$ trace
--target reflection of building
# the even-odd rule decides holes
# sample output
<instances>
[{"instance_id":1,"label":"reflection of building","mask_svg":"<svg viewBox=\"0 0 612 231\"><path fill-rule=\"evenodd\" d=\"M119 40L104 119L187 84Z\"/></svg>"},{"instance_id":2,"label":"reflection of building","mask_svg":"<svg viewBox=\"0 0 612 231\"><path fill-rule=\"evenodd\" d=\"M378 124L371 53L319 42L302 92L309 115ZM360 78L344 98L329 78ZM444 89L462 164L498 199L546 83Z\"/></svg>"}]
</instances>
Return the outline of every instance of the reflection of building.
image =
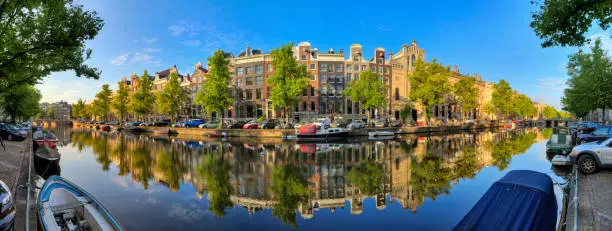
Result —
<instances>
[{"instance_id":1,"label":"reflection of building","mask_svg":"<svg viewBox=\"0 0 612 231\"><path fill-rule=\"evenodd\" d=\"M205 158L210 155L218 155L231 166L227 174L228 186L231 190L228 200L251 213L273 208L279 202L271 189L275 168L293 164L307 183L311 196L298 203L295 209L305 219L313 218L318 211L324 210L349 209L351 214L357 215L364 212L364 200L373 201L376 209L383 210L398 202L401 207L414 213L427 197L433 199L451 188L462 178L469 177L483 168L497 163L491 152L498 145L523 146L533 143L536 135L531 131L519 133L509 132L483 132L475 134L455 134L429 137L407 136L401 141L353 143L349 144L307 144L315 147L306 147L291 142L263 144L222 142L216 143L197 142L178 139L156 139L146 136L109 135L97 133L75 131L72 137L72 144L92 146L98 162L107 167L109 162L115 164L121 175L130 174L132 180L146 186L151 182L165 186L177 192L183 183L193 184L198 198L206 197L214 201L213 190L202 174ZM384 171L383 184L374 186L379 190L371 195L366 194L358 183L349 182L351 171L367 163L374 163ZM533 139L514 139L524 133Z\"/></svg>"}]
</instances>

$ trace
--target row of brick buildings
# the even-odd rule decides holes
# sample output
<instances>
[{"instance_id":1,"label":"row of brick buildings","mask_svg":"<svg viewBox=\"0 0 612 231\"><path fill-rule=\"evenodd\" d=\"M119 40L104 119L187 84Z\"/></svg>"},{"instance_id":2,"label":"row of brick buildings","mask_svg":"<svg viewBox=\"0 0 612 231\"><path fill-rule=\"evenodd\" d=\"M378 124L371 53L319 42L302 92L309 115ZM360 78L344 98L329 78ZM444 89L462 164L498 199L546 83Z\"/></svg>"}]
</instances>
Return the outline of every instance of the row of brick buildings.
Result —
<instances>
[{"instance_id":1,"label":"row of brick buildings","mask_svg":"<svg viewBox=\"0 0 612 231\"><path fill-rule=\"evenodd\" d=\"M381 47L375 48L369 60L359 44L352 44L346 55L343 49L336 51L330 49L326 51L320 51L308 42L302 42L293 48L294 56L298 63L306 65L310 75L310 85L300 97L300 101L292 113L294 119L314 118L331 114L348 118L365 118L367 113L359 105L343 95L343 91L350 81L357 79L362 71L369 70L378 74L387 87L387 106L371 112L381 118L399 119L400 111L408 104L412 109L412 121L423 120L426 116L421 106L409 100L410 84L407 76L413 71L416 61L425 59L425 51L413 40L410 45L403 44L398 52L394 53ZM232 82L235 89L234 105L225 114L225 118L256 118L260 117L275 118L281 116L280 110L274 110L270 101L268 80L274 73L271 54L249 47L235 56L228 52L226 56L231 62ZM478 102L480 106L471 112L461 112L459 105L438 105L433 108L433 119L448 119L483 118L494 119L494 116L483 112L481 107L490 101L494 84L483 81L480 75L467 76L460 73L455 65L452 70L453 74L449 80L452 84L462 78L475 78L479 94ZM200 107L193 104L197 92L201 90L201 85L204 81L207 70L198 61L193 72L179 75L180 84L190 90L190 104L183 111L184 117L205 117ZM154 81L154 91L161 91L171 72L178 72L177 67L173 67L156 73L149 78ZM134 90L137 74L132 74L130 78L122 78ZM453 102L450 97L447 102Z\"/></svg>"}]
</instances>

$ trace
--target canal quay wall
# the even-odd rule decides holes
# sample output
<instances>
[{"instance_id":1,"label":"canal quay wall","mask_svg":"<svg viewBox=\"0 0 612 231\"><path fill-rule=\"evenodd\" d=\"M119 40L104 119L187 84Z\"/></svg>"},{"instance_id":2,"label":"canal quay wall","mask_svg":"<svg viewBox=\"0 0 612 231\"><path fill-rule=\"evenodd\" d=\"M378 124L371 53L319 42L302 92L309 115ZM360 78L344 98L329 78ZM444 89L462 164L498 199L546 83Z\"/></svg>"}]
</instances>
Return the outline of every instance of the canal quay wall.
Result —
<instances>
[{"instance_id":1,"label":"canal quay wall","mask_svg":"<svg viewBox=\"0 0 612 231\"><path fill-rule=\"evenodd\" d=\"M577 230L612 230L612 171L608 170L600 170L599 172L589 175L584 175L580 174L578 180L578 223ZM567 208L566 225L565 230L573 230L575 217L575 208L573 203L570 203ZM572 201L576 194L573 184L570 190L570 195L568 201Z\"/></svg>"},{"instance_id":2,"label":"canal quay wall","mask_svg":"<svg viewBox=\"0 0 612 231\"><path fill-rule=\"evenodd\" d=\"M292 136L296 134L295 129L217 129L195 128L156 127L142 126L144 127L139 127L144 133L165 134L172 134L196 136L206 136L211 133L224 133L229 137L250 137L273 138L278 138L286 136ZM486 129L492 127L481 125L467 125L463 126L429 126L407 127L402 127L368 128L351 130L351 136L367 136L368 132L381 131L393 131L402 134L436 133L478 130ZM72 122L74 127L94 128L96 126L94 125L76 122Z\"/></svg>"},{"instance_id":3,"label":"canal quay wall","mask_svg":"<svg viewBox=\"0 0 612 231\"><path fill-rule=\"evenodd\" d=\"M25 230L25 222L28 221L31 227L35 227L35 211L30 209L29 218L27 220L25 211L28 209L27 203L27 188L23 187L19 187L20 185L27 186L30 158L29 153L32 142L29 138L25 140L17 142L11 141L4 141L5 147L6 149L0 147L0 179L7 184L12 193L16 212L14 227L15 231ZM35 203L34 193L30 193L30 204Z\"/></svg>"}]
</instances>

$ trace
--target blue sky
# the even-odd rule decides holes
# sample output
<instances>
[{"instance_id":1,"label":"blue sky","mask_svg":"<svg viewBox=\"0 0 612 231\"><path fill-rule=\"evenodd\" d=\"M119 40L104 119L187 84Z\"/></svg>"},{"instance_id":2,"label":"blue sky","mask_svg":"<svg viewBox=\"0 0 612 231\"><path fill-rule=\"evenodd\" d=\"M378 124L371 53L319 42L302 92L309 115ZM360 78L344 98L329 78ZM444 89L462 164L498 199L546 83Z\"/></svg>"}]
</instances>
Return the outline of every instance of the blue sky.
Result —
<instances>
[{"instance_id":1,"label":"blue sky","mask_svg":"<svg viewBox=\"0 0 612 231\"><path fill-rule=\"evenodd\" d=\"M108 0L76 1L88 8L97 11L105 21L105 26L95 40L89 41L87 45L94 50L93 58L87 62L103 70L100 80L78 78L71 72L54 73L38 87L43 94L43 101L65 100L72 103L79 98L91 99L105 82L116 88L116 82L134 72L140 75L146 68L150 74L176 65L182 74L193 71L196 62L206 63L206 58L219 48L236 54L247 46L262 49L266 52L289 42L309 41L314 47L324 50L331 48L348 50L351 44L360 42L368 59L372 56L374 48L379 46L395 53L400 50L402 44L417 40L419 46L426 49L426 60L436 59L446 65L458 65L460 72L468 74L478 73L487 81L507 80L513 88L528 95L534 100L559 107L559 101L566 78L565 67L568 55L575 52L578 48L540 48L540 41L529 26L531 19L530 13L536 9L526 1L386 1L379 6L373 2L368 4L351 1L216 1L178 1ZM588 36L603 36L606 47L610 51L612 44L609 32L593 31Z\"/></svg>"}]
</instances>

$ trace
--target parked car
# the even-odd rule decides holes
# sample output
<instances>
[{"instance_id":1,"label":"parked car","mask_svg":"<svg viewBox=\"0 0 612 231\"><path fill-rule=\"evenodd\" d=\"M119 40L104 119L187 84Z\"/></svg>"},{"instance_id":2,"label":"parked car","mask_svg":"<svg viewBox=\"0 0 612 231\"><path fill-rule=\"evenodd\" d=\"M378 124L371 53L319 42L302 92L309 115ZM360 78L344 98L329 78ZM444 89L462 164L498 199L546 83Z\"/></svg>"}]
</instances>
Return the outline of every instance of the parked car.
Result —
<instances>
[{"instance_id":1,"label":"parked car","mask_svg":"<svg viewBox=\"0 0 612 231\"><path fill-rule=\"evenodd\" d=\"M257 121L253 120L254 121L251 121L243 125L243 129L258 129L259 127L259 123L258 125Z\"/></svg>"},{"instance_id":2,"label":"parked car","mask_svg":"<svg viewBox=\"0 0 612 231\"><path fill-rule=\"evenodd\" d=\"M138 126L153 126L153 122L149 121L147 121L142 123Z\"/></svg>"},{"instance_id":3,"label":"parked car","mask_svg":"<svg viewBox=\"0 0 612 231\"><path fill-rule=\"evenodd\" d=\"M245 123L246 125L246 121L237 121L228 125L228 128L233 129L240 129L242 128Z\"/></svg>"},{"instance_id":4,"label":"parked car","mask_svg":"<svg viewBox=\"0 0 612 231\"><path fill-rule=\"evenodd\" d=\"M385 119L377 119L379 120L375 120L374 123L375 127L388 127L389 124L387 120Z\"/></svg>"},{"instance_id":5,"label":"parked car","mask_svg":"<svg viewBox=\"0 0 612 231\"><path fill-rule=\"evenodd\" d=\"M198 127L199 125L204 123L205 121L201 119L190 119L190 120L183 122L182 125L183 127L192 128Z\"/></svg>"},{"instance_id":6,"label":"parked car","mask_svg":"<svg viewBox=\"0 0 612 231\"><path fill-rule=\"evenodd\" d=\"M599 170L600 167L607 167L612 166L612 138L607 139L575 146L572 150L570 154L570 159L571 163L576 164L581 172L585 174L591 174Z\"/></svg>"},{"instance_id":7,"label":"parked car","mask_svg":"<svg viewBox=\"0 0 612 231\"><path fill-rule=\"evenodd\" d=\"M6 231L13 230L14 222L15 217L16 213L14 205L14 201L9 188L4 182L0 180L0 231Z\"/></svg>"},{"instance_id":8,"label":"parked car","mask_svg":"<svg viewBox=\"0 0 612 231\"><path fill-rule=\"evenodd\" d=\"M178 122L173 124L170 126L176 128L183 127L183 126L182 122Z\"/></svg>"},{"instance_id":9,"label":"parked car","mask_svg":"<svg viewBox=\"0 0 612 231\"><path fill-rule=\"evenodd\" d=\"M350 124L348 125L347 126L348 129L360 129L365 127L365 124L360 120L352 120Z\"/></svg>"},{"instance_id":10,"label":"parked car","mask_svg":"<svg viewBox=\"0 0 612 231\"><path fill-rule=\"evenodd\" d=\"M205 128L214 129L219 127L220 121L216 120L211 120L213 121L209 121L205 123L199 125L198 127L201 128Z\"/></svg>"},{"instance_id":11,"label":"parked car","mask_svg":"<svg viewBox=\"0 0 612 231\"><path fill-rule=\"evenodd\" d=\"M266 120L262 123L260 127L263 129L274 129L277 125L278 124L276 120L272 119L270 120Z\"/></svg>"},{"instance_id":12,"label":"parked car","mask_svg":"<svg viewBox=\"0 0 612 231\"><path fill-rule=\"evenodd\" d=\"M157 121L153 123L153 126L158 127L165 127L170 125L170 120L159 120L161 121Z\"/></svg>"},{"instance_id":13,"label":"parked car","mask_svg":"<svg viewBox=\"0 0 612 231\"><path fill-rule=\"evenodd\" d=\"M578 131L582 133L583 134L590 133L602 127L601 126L601 125L597 123L593 122L585 122L587 123L583 123L578 126Z\"/></svg>"},{"instance_id":14,"label":"parked car","mask_svg":"<svg viewBox=\"0 0 612 231\"><path fill-rule=\"evenodd\" d=\"M402 125L402 121L400 120L393 120L389 122L389 127L401 127Z\"/></svg>"},{"instance_id":15,"label":"parked car","mask_svg":"<svg viewBox=\"0 0 612 231\"><path fill-rule=\"evenodd\" d=\"M608 126L606 127L602 127L592 132L591 133L578 135L577 140L577 144L584 144L589 142L598 141L604 140L612 136L612 132L611 130L612 126Z\"/></svg>"},{"instance_id":16,"label":"parked car","mask_svg":"<svg viewBox=\"0 0 612 231\"><path fill-rule=\"evenodd\" d=\"M4 139L11 141L17 141L24 140L27 136L27 132L18 128L13 125L4 123L0 123L0 136Z\"/></svg>"}]
</instances>

